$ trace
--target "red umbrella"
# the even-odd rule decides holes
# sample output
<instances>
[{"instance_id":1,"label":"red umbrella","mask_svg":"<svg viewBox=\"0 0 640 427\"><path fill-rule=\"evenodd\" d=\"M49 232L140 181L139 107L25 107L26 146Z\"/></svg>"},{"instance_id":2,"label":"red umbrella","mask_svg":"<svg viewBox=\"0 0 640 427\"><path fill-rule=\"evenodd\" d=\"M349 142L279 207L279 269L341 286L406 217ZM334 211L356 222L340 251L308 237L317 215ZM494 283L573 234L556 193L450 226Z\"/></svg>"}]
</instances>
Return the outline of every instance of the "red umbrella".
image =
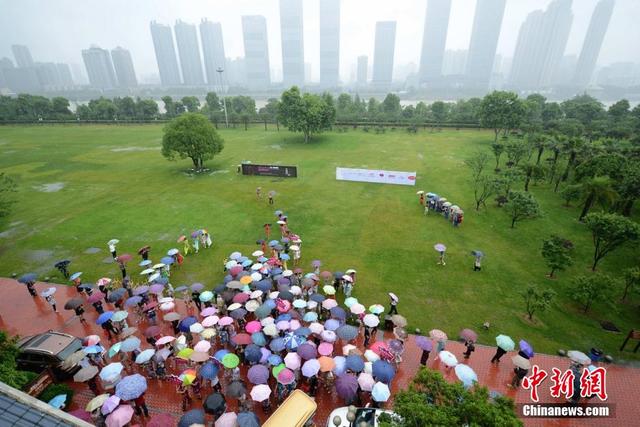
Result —
<instances>
[{"instance_id":1,"label":"red umbrella","mask_svg":"<svg viewBox=\"0 0 640 427\"><path fill-rule=\"evenodd\" d=\"M386 352L390 352L390 350L388 346L385 342L382 341L378 341L371 345L370 349L377 354L380 355Z\"/></svg>"},{"instance_id":2,"label":"red umbrella","mask_svg":"<svg viewBox=\"0 0 640 427\"><path fill-rule=\"evenodd\" d=\"M236 335L232 338L233 342L238 345L247 345L252 343L252 341L251 336L245 333L240 333Z\"/></svg>"},{"instance_id":3,"label":"red umbrella","mask_svg":"<svg viewBox=\"0 0 640 427\"><path fill-rule=\"evenodd\" d=\"M158 302L157 302L153 301L155 302L150 302L145 305L143 309L144 311L148 311L154 309L158 306Z\"/></svg>"},{"instance_id":4,"label":"red umbrella","mask_svg":"<svg viewBox=\"0 0 640 427\"><path fill-rule=\"evenodd\" d=\"M125 263L131 260L132 259L132 255L128 254L125 253L117 257L116 260L120 263Z\"/></svg>"},{"instance_id":5,"label":"red umbrella","mask_svg":"<svg viewBox=\"0 0 640 427\"><path fill-rule=\"evenodd\" d=\"M246 302L249 298L249 294L243 292L236 294L233 298L233 302L242 304Z\"/></svg>"},{"instance_id":6,"label":"red umbrella","mask_svg":"<svg viewBox=\"0 0 640 427\"><path fill-rule=\"evenodd\" d=\"M233 266L229 271L229 272L232 276L236 276L238 274L243 271L243 267L241 266Z\"/></svg>"},{"instance_id":7,"label":"red umbrella","mask_svg":"<svg viewBox=\"0 0 640 427\"><path fill-rule=\"evenodd\" d=\"M87 302L92 304L101 300L106 296L101 292L99 291L95 291L92 295L88 297Z\"/></svg>"},{"instance_id":8,"label":"red umbrella","mask_svg":"<svg viewBox=\"0 0 640 427\"><path fill-rule=\"evenodd\" d=\"M460 337L461 337L467 341L476 342L478 337L476 332L470 329L463 329L460 333Z\"/></svg>"},{"instance_id":9,"label":"red umbrella","mask_svg":"<svg viewBox=\"0 0 640 427\"><path fill-rule=\"evenodd\" d=\"M185 235L181 235L177 240L177 243L180 243L186 240L186 236Z\"/></svg>"},{"instance_id":10,"label":"red umbrella","mask_svg":"<svg viewBox=\"0 0 640 427\"><path fill-rule=\"evenodd\" d=\"M158 326L151 326L146 329L144 333L145 337L152 337L160 335L161 331L161 328Z\"/></svg>"}]
</instances>

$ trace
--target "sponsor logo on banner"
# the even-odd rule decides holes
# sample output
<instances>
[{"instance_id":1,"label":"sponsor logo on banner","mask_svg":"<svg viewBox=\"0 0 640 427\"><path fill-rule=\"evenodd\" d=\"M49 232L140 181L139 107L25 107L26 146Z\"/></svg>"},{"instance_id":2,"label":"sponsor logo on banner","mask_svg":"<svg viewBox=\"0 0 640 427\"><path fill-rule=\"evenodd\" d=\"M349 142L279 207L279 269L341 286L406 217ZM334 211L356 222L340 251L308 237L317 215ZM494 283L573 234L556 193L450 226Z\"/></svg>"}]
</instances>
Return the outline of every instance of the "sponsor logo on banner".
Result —
<instances>
[{"instance_id":1,"label":"sponsor logo on banner","mask_svg":"<svg viewBox=\"0 0 640 427\"><path fill-rule=\"evenodd\" d=\"M337 167L336 170L336 179L339 180L377 183L414 186L416 179L416 172L393 171L364 169L344 168Z\"/></svg>"}]
</instances>

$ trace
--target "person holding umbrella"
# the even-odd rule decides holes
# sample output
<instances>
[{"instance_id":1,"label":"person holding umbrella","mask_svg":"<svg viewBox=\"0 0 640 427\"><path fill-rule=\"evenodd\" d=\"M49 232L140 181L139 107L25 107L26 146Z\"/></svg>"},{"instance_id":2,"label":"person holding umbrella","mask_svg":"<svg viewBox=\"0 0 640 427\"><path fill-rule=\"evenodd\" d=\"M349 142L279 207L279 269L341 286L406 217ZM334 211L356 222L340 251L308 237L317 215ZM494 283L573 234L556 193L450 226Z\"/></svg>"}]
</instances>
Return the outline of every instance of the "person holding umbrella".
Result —
<instances>
[{"instance_id":1,"label":"person holding umbrella","mask_svg":"<svg viewBox=\"0 0 640 427\"><path fill-rule=\"evenodd\" d=\"M268 203L269 205L273 205L274 203L274 198L276 194L277 193L273 190L272 190L268 192Z\"/></svg>"},{"instance_id":2,"label":"person holding umbrella","mask_svg":"<svg viewBox=\"0 0 640 427\"><path fill-rule=\"evenodd\" d=\"M116 246L119 242L119 240L117 239L111 239L111 240L107 242L108 247L111 254L114 260L116 260L117 256Z\"/></svg>"},{"instance_id":3,"label":"person holding umbrella","mask_svg":"<svg viewBox=\"0 0 640 427\"><path fill-rule=\"evenodd\" d=\"M136 413L138 416L142 416L144 414L145 417L149 417L149 413L144 396L145 393L142 393L141 395L133 400L134 404L134 408Z\"/></svg>"},{"instance_id":4,"label":"person holding umbrella","mask_svg":"<svg viewBox=\"0 0 640 427\"><path fill-rule=\"evenodd\" d=\"M271 231L271 225L270 223L266 223L263 225L266 237L266 240L269 240Z\"/></svg>"},{"instance_id":5,"label":"person holding umbrella","mask_svg":"<svg viewBox=\"0 0 640 427\"><path fill-rule=\"evenodd\" d=\"M475 347L473 342L469 340L468 339L465 343L466 350L463 354L465 360L468 360L472 352L475 351Z\"/></svg>"},{"instance_id":6,"label":"person holding umbrella","mask_svg":"<svg viewBox=\"0 0 640 427\"><path fill-rule=\"evenodd\" d=\"M150 253L151 246L147 245L139 249L138 254L141 255L143 261L147 261L149 256L149 251Z\"/></svg>"},{"instance_id":7,"label":"person holding umbrella","mask_svg":"<svg viewBox=\"0 0 640 427\"><path fill-rule=\"evenodd\" d=\"M398 314L397 307L398 301L399 303L399 298L393 293L388 293L388 294L390 298L390 309L388 313L388 315Z\"/></svg>"},{"instance_id":8,"label":"person holding umbrella","mask_svg":"<svg viewBox=\"0 0 640 427\"><path fill-rule=\"evenodd\" d=\"M35 282L38 276L34 273L29 273L22 276L18 279L18 282L25 284L30 295L36 298L37 294L37 293L35 289Z\"/></svg>"},{"instance_id":9,"label":"person holding umbrella","mask_svg":"<svg viewBox=\"0 0 640 427\"><path fill-rule=\"evenodd\" d=\"M183 412L186 412L188 407L190 406L192 401L191 397L189 393L189 387L187 386L182 382L181 381L176 390L177 393L182 396L182 408Z\"/></svg>"},{"instance_id":10,"label":"person holding umbrella","mask_svg":"<svg viewBox=\"0 0 640 427\"><path fill-rule=\"evenodd\" d=\"M74 308L74 312L77 317L79 318L81 323L85 323L86 324L87 322L83 315L85 311L82 304L81 304Z\"/></svg>"},{"instance_id":11,"label":"person holding umbrella","mask_svg":"<svg viewBox=\"0 0 640 427\"><path fill-rule=\"evenodd\" d=\"M257 188L256 186L256 196L257 200L260 200L262 196L262 189L259 185Z\"/></svg>"},{"instance_id":12,"label":"person holding umbrella","mask_svg":"<svg viewBox=\"0 0 640 427\"><path fill-rule=\"evenodd\" d=\"M63 274L64 278L68 279L69 278L68 265L69 265L71 261L69 260L63 260L58 262L53 266L57 269Z\"/></svg>"},{"instance_id":13,"label":"person holding umbrella","mask_svg":"<svg viewBox=\"0 0 640 427\"><path fill-rule=\"evenodd\" d=\"M110 319L108 319L101 325L103 329L106 333L108 337L109 340L113 339L112 336L112 332L116 337L120 331L115 327Z\"/></svg>"},{"instance_id":14,"label":"person holding umbrella","mask_svg":"<svg viewBox=\"0 0 640 427\"><path fill-rule=\"evenodd\" d=\"M499 363L501 358L505 354L509 351L515 349L515 344L511 338L505 335L499 335L496 337L497 347L496 352L492 359L491 358L491 363Z\"/></svg>"},{"instance_id":15,"label":"person holding umbrella","mask_svg":"<svg viewBox=\"0 0 640 427\"><path fill-rule=\"evenodd\" d=\"M54 312L57 313L57 309L56 305L57 303L53 295L57 291L55 290L57 289L52 287L42 292L42 295L45 299L51 306Z\"/></svg>"},{"instance_id":16,"label":"person holding umbrella","mask_svg":"<svg viewBox=\"0 0 640 427\"><path fill-rule=\"evenodd\" d=\"M517 365L514 369L514 375L510 384L509 383L509 387L516 389L520 386L522 379L528 374L528 370L518 366Z\"/></svg>"},{"instance_id":17,"label":"person holding umbrella","mask_svg":"<svg viewBox=\"0 0 640 427\"><path fill-rule=\"evenodd\" d=\"M120 259L119 261L118 259L118 264L121 271L122 276L123 280L127 275L125 263L124 259Z\"/></svg>"}]
</instances>

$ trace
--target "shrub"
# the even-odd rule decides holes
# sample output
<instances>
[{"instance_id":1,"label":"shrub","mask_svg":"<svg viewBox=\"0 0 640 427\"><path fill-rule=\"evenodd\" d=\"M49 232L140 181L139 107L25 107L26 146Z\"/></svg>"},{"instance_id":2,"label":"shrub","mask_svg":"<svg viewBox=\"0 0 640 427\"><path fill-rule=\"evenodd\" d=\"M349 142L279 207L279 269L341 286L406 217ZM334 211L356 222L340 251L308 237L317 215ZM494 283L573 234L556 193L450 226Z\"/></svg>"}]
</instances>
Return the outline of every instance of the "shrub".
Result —
<instances>
[{"instance_id":1,"label":"shrub","mask_svg":"<svg viewBox=\"0 0 640 427\"><path fill-rule=\"evenodd\" d=\"M68 406L73 399L74 391L71 387L66 384L50 384L38 397L38 399L44 402L48 402L56 396L63 394L67 395L66 405Z\"/></svg>"}]
</instances>

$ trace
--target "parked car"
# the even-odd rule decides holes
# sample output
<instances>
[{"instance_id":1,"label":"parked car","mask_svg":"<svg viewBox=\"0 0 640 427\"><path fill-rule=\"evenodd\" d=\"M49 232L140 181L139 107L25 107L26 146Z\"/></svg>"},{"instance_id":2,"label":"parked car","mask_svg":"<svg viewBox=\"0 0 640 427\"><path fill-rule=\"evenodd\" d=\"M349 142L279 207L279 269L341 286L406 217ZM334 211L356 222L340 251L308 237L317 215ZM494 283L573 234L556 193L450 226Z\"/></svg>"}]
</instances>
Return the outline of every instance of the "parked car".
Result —
<instances>
[{"instance_id":1,"label":"parked car","mask_svg":"<svg viewBox=\"0 0 640 427\"><path fill-rule=\"evenodd\" d=\"M31 371L39 373L50 367L54 374L61 379L75 374L80 368L77 364L63 365L67 358L82 348L82 341L78 338L65 333L54 331L47 332L21 339L17 344L20 351L16 360L18 369Z\"/></svg>"},{"instance_id":2,"label":"parked car","mask_svg":"<svg viewBox=\"0 0 640 427\"><path fill-rule=\"evenodd\" d=\"M363 421L366 422L366 425L372 427L379 427L378 419L383 413L395 418L396 417L400 419L399 415L395 414L394 412L382 409L364 407L356 409L356 417L353 423L350 423L347 419L347 415L349 408L345 406L333 410L329 416L327 422L327 427L360 427ZM342 423L337 426L333 421L336 416L339 416Z\"/></svg>"}]
</instances>

